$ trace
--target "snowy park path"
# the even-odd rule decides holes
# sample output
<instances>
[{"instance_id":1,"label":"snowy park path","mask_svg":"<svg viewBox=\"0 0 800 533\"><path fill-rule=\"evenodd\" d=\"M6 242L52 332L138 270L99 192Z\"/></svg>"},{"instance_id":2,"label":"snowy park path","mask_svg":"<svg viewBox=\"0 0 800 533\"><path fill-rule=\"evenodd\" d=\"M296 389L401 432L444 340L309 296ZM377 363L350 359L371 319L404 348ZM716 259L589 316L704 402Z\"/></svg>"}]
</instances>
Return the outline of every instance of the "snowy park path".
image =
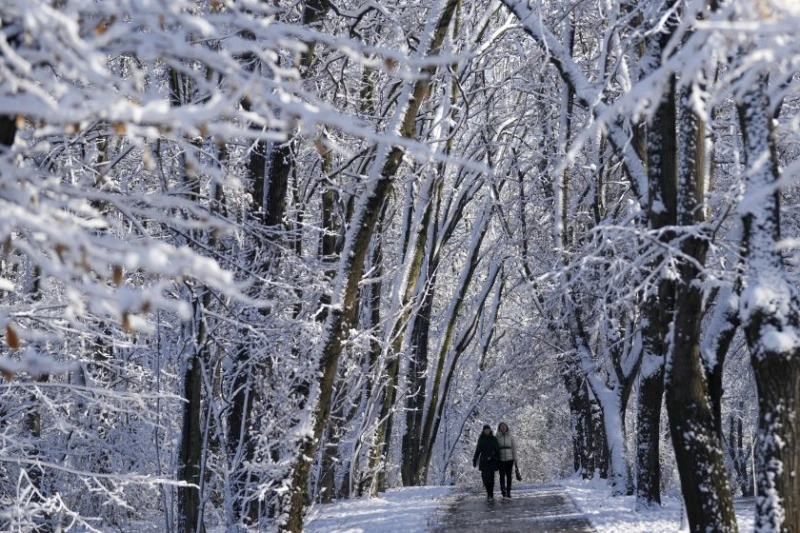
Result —
<instances>
[{"instance_id":1,"label":"snowy park path","mask_svg":"<svg viewBox=\"0 0 800 533\"><path fill-rule=\"evenodd\" d=\"M512 489L512 499L504 499L498 493L493 501L487 500L484 492L471 492L457 498L446 514L442 515L432 530L433 533L474 533L490 531L494 533L589 533L595 531L591 524L578 509L562 487L555 485L521 485Z\"/></svg>"}]
</instances>

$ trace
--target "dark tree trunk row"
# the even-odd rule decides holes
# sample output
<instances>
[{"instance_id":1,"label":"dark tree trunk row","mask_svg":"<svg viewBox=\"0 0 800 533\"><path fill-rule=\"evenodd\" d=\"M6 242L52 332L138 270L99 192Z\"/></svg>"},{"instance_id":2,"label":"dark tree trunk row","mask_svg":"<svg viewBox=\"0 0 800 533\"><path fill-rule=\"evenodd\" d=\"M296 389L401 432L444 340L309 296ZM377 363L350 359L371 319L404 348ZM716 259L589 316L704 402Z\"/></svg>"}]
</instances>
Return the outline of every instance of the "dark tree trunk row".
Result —
<instances>
[{"instance_id":1,"label":"dark tree trunk row","mask_svg":"<svg viewBox=\"0 0 800 533\"><path fill-rule=\"evenodd\" d=\"M381 209L392 187L393 180L402 162L404 150L394 146L382 162L381 169L376 181L365 191L351 222L352 230L347 240L340 260L339 271L335 285L340 294L334 299L340 304L333 308L329 314L326 326L327 337L323 343L318 369L321 377L312 400L313 423L312 434L303 439L295 463L291 481L291 489L282 498L282 516L280 531L298 533L302 532L306 503L306 496L311 460L316 454L319 440L328 421L333 384L346 336L354 321L355 301L364 264ZM400 130L403 137L412 138L416 135L416 117L429 92L429 77L435 73L435 67L424 68L423 78L415 82L403 113ZM434 55L439 52L457 4L456 0L448 0L439 16L427 54Z\"/></svg>"},{"instance_id":2,"label":"dark tree trunk row","mask_svg":"<svg viewBox=\"0 0 800 533\"><path fill-rule=\"evenodd\" d=\"M406 335L410 324L412 338L416 327L417 315L413 310L418 307L415 302L419 286L424 292L427 279L427 272L422 272L431 226L435 225L434 212L439 188L437 184L438 179L431 177L425 185L417 210L421 212L421 216L411 232L410 239L404 246L405 252L403 267L406 271L402 278L400 288L401 293L397 318L388 340L389 344L386 366L386 384L383 391L383 399L371 455L370 468L374 473L371 489L372 496L385 489L385 463L392 437L398 386L400 378L400 357L404 349L413 350L413 344L408 346ZM417 374L417 370L412 364L412 371Z\"/></svg>"},{"instance_id":3,"label":"dark tree trunk row","mask_svg":"<svg viewBox=\"0 0 800 533\"><path fill-rule=\"evenodd\" d=\"M579 361L573 357L562 372L562 377L569 396L570 419L573 451L573 467L576 472L580 472L583 479L591 479L596 474L603 478L607 478L608 470L608 456L606 448L605 437L602 427L602 418L598 404L592 397Z\"/></svg>"},{"instance_id":4,"label":"dark tree trunk row","mask_svg":"<svg viewBox=\"0 0 800 533\"><path fill-rule=\"evenodd\" d=\"M260 362L253 360L250 345L245 342L239 348L233 367L233 381L231 388L234 392L228 418L228 454L234 460L235 468L232 474L235 497L234 505L235 521L239 523L257 524L259 517L260 509L259 502L250 495L253 478L245 465L253 461L256 451L255 439L260 424L253 423L254 411L262 394L262 383L269 380L271 371ZM292 151L295 131L288 131L288 140L270 148L266 140L259 139L251 149L247 163L248 176L252 182L253 200L251 215L254 220L259 221L265 231L266 239L253 247L253 253L261 251L263 264L256 267L265 276L269 276L269 271L277 266L285 227L286 205L290 179L294 170L294 161ZM323 1L311 0L305 3L302 18L303 25L317 28L330 10L330 4ZM301 77L305 76L315 57L315 47L313 42L308 44L298 63ZM249 57L253 70L259 69L258 61L255 57ZM323 195L323 206L331 200L326 191ZM323 238L323 246L329 243L331 237L327 235ZM300 382L299 389L306 389L308 385ZM268 310L260 309L262 315L268 314ZM247 108L249 104L246 100L242 103Z\"/></svg>"},{"instance_id":5,"label":"dark tree trunk row","mask_svg":"<svg viewBox=\"0 0 800 533\"><path fill-rule=\"evenodd\" d=\"M728 446L727 448L735 484L743 497L751 497L754 493L753 479L749 470L748 465L751 455L751 450L744 447L744 433L743 428L744 424L743 417L739 414L730 413L729 418ZM743 401L739 406L743 408Z\"/></svg>"}]
</instances>

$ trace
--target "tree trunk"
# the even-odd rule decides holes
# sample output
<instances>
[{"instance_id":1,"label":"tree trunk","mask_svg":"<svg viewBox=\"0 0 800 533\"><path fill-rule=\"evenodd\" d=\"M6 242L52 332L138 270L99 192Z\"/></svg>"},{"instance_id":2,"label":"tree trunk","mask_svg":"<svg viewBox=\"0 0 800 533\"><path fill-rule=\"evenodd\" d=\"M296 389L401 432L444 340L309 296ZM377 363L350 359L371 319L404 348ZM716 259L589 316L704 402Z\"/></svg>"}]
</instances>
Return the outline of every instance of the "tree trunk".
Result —
<instances>
[{"instance_id":1,"label":"tree trunk","mask_svg":"<svg viewBox=\"0 0 800 533\"><path fill-rule=\"evenodd\" d=\"M402 474L404 486L415 486L420 484L420 449L424 409L426 396L430 323L433 307L433 297L435 293L435 273L430 273L431 277L427 283L422 305L415 319L412 345L413 351L408 374L409 384L409 395L406 405L406 432L403 438L402 447Z\"/></svg>"},{"instance_id":2,"label":"tree trunk","mask_svg":"<svg viewBox=\"0 0 800 533\"><path fill-rule=\"evenodd\" d=\"M722 425L721 402L724 390L723 385L723 372L725 359L740 323L738 312L738 300L742 285L741 277L738 277L732 286L725 287L720 291L711 321L708 330L707 338L703 339L702 348L702 359L708 384L711 406L715 424L715 429L721 440L723 436Z\"/></svg>"},{"instance_id":3,"label":"tree trunk","mask_svg":"<svg viewBox=\"0 0 800 533\"><path fill-rule=\"evenodd\" d=\"M316 406L313 410L314 420L310 435L303 440L292 475L291 490L283 498L282 506L286 511L285 521L280 525L281 531L298 533L302 531L307 494L307 485L311 464L317 450L318 443L329 417L333 385L346 333L353 323L355 300L363 265L369 246L369 242L382 204L391 189L391 178L399 165L402 153L400 149L394 148L384 168L392 171L387 175L383 173L370 189L366 191L361 212L356 214L353 223L358 225L351 242L346 245L339 277L346 277L342 293L342 305L331 309L327 324L327 339L320 359L319 370L322 377L319 384L315 384L316 391Z\"/></svg>"},{"instance_id":4,"label":"tree trunk","mask_svg":"<svg viewBox=\"0 0 800 533\"><path fill-rule=\"evenodd\" d=\"M611 480L612 496L619 496L633 493L630 464L627 458L627 450L624 419L630 389L639 367L639 363L628 365L628 374L623 373L618 366L607 376L613 385L607 384L606 377L597 371L594 357L589 344L589 336L584 326L581 311L570 304L567 306L574 348L580 360L590 388L598 404L605 452Z\"/></svg>"},{"instance_id":5,"label":"tree trunk","mask_svg":"<svg viewBox=\"0 0 800 533\"><path fill-rule=\"evenodd\" d=\"M647 296L642 305L642 331L643 355L637 412L637 427L636 446L637 475L636 508L660 506L660 425L664 384L664 364L669 344L668 339L669 329L673 319L674 295L674 281L659 275L655 292ZM650 202L647 214L648 229L657 235L659 242L668 243L675 233L663 229L675 224L676 218L677 158L675 80L672 75L665 95L659 104L652 120L647 126L646 141L646 153ZM660 61L660 56L670 37L670 33L661 33L649 42L646 56L651 62ZM655 260L649 265L650 270L661 271L664 259L663 254L658 253Z\"/></svg>"},{"instance_id":6,"label":"tree trunk","mask_svg":"<svg viewBox=\"0 0 800 533\"><path fill-rule=\"evenodd\" d=\"M800 410L800 351L797 340L800 336L800 300L795 286L790 280L780 252L776 245L780 239L780 222L779 191L770 191L779 177L779 167L769 103L767 77L763 74L749 83L738 105L739 117L743 138L746 169L745 197L742 204L748 208L743 214L744 244L748 268L746 287L740 300L740 314L751 357L758 393L759 413L755 449L756 487L756 530L792 533L800 532L800 425L797 414Z\"/></svg>"},{"instance_id":7,"label":"tree trunk","mask_svg":"<svg viewBox=\"0 0 800 533\"><path fill-rule=\"evenodd\" d=\"M202 417L202 367L201 362L202 350L205 334L205 326L202 314L204 305L208 303L206 296L211 294L204 289L201 303L200 297L196 298L193 305L194 309L193 322L196 330L186 332L191 336L189 352L186 356L186 369L184 374L183 409L183 418L179 456L178 479L192 485L178 487L178 532L183 533L205 532L205 528L200 516L201 503L200 486L201 459L203 446L201 421Z\"/></svg>"},{"instance_id":8,"label":"tree trunk","mask_svg":"<svg viewBox=\"0 0 800 533\"><path fill-rule=\"evenodd\" d=\"M659 507L661 503L660 493L661 477L660 450L660 425L664 385L664 377L663 358L656 362L650 362L646 359L642 365L637 411L637 425L638 431L636 437L637 444L636 453L637 466L636 501L636 510L652 507Z\"/></svg>"},{"instance_id":9,"label":"tree trunk","mask_svg":"<svg viewBox=\"0 0 800 533\"><path fill-rule=\"evenodd\" d=\"M441 179L435 190L436 209L433 222L428 232L426 249L427 261L421 306L415 317L412 338L412 356L409 363L408 378L408 386L409 394L406 403L406 431L402 443L402 477L404 486L415 486L420 484L420 463L422 452L421 448L424 410L426 402L429 355L429 342L430 324L436 287L438 263L438 254L435 253L438 234L439 206L441 199Z\"/></svg>"},{"instance_id":10,"label":"tree trunk","mask_svg":"<svg viewBox=\"0 0 800 533\"><path fill-rule=\"evenodd\" d=\"M745 451L743 444L743 420L741 416L730 413L729 418L728 453L731 461L735 483L738 487L743 497L749 497L753 495L753 485L751 479L748 474L748 470L747 466L749 453ZM740 408L744 408L744 403L740 402Z\"/></svg>"},{"instance_id":11,"label":"tree trunk","mask_svg":"<svg viewBox=\"0 0 800 533\"><path fill-rule=\"evenodd\" d=\"M590 397L590 414L589 418L592 449L592 455L595 471L600 479L608 479L609 475L609 452L603 423L602 410L598 401L592 394Z\"/></svg>"},{"instance_id":12,"label":"tree trunk","mask_svg":"<svg viewBox=\"0 0 800 533\"><path fill-rule=\"evenodd\" d=\"M0 115L0 147L9 147L13 144L17 130L15 118L3 115Z\"/></svg>"},{"instance_id":13,"label":"tree trunk","mask_svg":"<svg viewBox=\"0 0 800 533\"><path fill-rule=\"evenodd\" d=\"M692 532L701 533L709 531L737 532L737 526L722 453L722 444L715 428L714 420L708 398L708 390L701 362L699 341L702 316L703 291L700 284L701 272L708 246L708 239L696 227L705 221L705 212L702 205L705 200L705 179L704 122L694 112L691 103L696 86L690 85L682 90L680 101L679 142L678 225L687 229L689 233L682 238L681 250L685 257L679 262L679 279L676 283L676 307L672 353L666 369L666 399L673 445L678 465L686 513Z\"/></svg>"},{"instance_id":14,"label":"tree trunk","mask_svg":"<svg viewBox=\"0 0 800 533\"><path fill-rule=\"evenodd\" d=\"M234 493L238 494L234 502L235 522L240 523L244 521L254 524L258 522L259 506L257 502L244 493L251 480L251 475L243 465L253 460L256 448L253 429L258 425L252 423L253 410L259 396L259 387L253 385L266 378L264 370L251 357L249 345L245 342L239 347L236 360L232 366L235 378L231 389L235 391L228 417L228 451L231 458L243 451L242 460L232 474ZM290 178L294 169L292 147L294 132L290 131L286 142L274 146L269 150L267 140L257 140L250 153L247 163L248 175L252 182L253 199L252 214L256 220L260 221L266 231L267 241L259 244L266 247L267 257L277 259L281 235L285 225L286 203ZM309 0L305 2L302 18L302 25L317 28L330 10L330 3L319 0ZM312 40L301 56L298 65L301 76L305 76L315 57L315 46ZM266 274L274 265L268 259L266 264L260 265L262 272ZM249 57L255 70L257 66L257 58ZM248 109L249 104L246 98L242 105Z\"/></svg>"},{"instance_id":15,"label":"tree trunk","mask_svg":"<svg viewBox=\"0 0 800 533\"><path fill-rule=\"evenodd\" d=\"M177 476L178 480L188 485L178 487L178 532L183 533L205 533L205 528L202 517L202 504L200 491L203 442L202 416L203 412L202 397L202 362L206 357L206 325L204 313L210 302L211 292L200 286L194 294L188 289L191 298L192 320L183 327L185 339L183 381L183 398L182 427L178 455ZM183 106L191 100L194 90L189 79L175 69L169 69L169 100L173 107ZM200 193L200 181L187 163L186 154L181 153L179 165L180 178L190 201L197 201ZM193 140L192 145L199 149L198 143Z\"/></svg>"},{"instance_id":16,"label":"tree trunk","mask_svg":"<svg viewBox=\"0 0 800 533\"><path fill-rule=\"evenodd\" d=\"M579 361L573 360L563 372L564 383L569 395L570 423L573 448L573 468L576 473L580 472L584 479L591 479L595 473L591 405L588 387Z\"/></svg>"},{"instance_id":17,"label":"tree trunk","mask_svg":"<svg viewBox=\"0 0 800 533\"><path fill-rule=\"evenodd\" d=\"M378 332L381 326L381 313L382 281L373 282L366 302L369 310L366 316L367 323L365 329L372 331L366 363L368 368L364 371L368 377L365 385L364 398L367 405L372 401L375 389L375 383L378 379L375 375L382 350L382 346L378 338ZM371 477L359 472L362 441L361 437L370 421L367 413L364 417L354 450L351 458L352 462L347 477L347 490L342 490L341 493L352 494L353 483L359 482L355 492L359 497L363 495L364 487L372 482ZM382 240L384 219L387 207L385 203L380 217L370 259L370 266L375 278L381 279L383 272L383 266Z\"/></svg>"},{"instance_id":18,"label":"tree trunk","mask_svg":"<svg viewBox=\"0 0 800 533\"><path fill-rule=\"evenodd\" d=\"M14 142L17 130L17 117L6 115L0 115L0 155L5 147L10 147ZM16 48L19 43L20 35L19 32L6 35L7 43L12 49ZM0 20L0 30L12 20Z\"/></svg>"}]
</instances>

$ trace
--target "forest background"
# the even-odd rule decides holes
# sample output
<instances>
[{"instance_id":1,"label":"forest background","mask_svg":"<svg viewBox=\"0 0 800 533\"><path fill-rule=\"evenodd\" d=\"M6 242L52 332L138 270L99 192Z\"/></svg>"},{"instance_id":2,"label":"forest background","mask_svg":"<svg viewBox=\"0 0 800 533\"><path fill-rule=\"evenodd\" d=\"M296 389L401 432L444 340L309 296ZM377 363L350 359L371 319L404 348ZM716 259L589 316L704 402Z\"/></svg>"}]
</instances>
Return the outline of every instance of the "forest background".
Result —
<instances>
[{"instance_id":1,"label":"forest background","mask_svg":"<svg viewBox=\"0 0 800 533\"><path fill-rule=\"evenodd\" d=\"M800 531L800 427L795 420L800 392L800 302L797 291L798 80L800 8L792 0L564 1L485 0L264 2L256 0L7 0L0 5L0 323L5 336L0 361L0 529L18 531L131 529L147 521L171 532L301 530L309 502L374 495L389 486L459 483L467 479L477 427L505 420L517 434L523 473L534 482L577 473L608 478L615 494L636 494L639 510L658 505L662 492L682 493L692 531L737 531L731 495L757 493L757 531Z\"/></svg>"}]
</instances>

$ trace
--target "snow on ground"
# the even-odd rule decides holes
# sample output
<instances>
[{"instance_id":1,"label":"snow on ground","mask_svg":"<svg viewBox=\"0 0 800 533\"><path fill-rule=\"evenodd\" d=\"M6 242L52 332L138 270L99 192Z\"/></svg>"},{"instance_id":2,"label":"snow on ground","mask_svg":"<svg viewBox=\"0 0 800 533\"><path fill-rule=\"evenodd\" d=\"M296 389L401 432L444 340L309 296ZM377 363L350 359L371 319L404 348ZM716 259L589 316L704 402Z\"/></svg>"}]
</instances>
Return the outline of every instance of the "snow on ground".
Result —
<instances>
[{"instance_id":1,"label":"snow on ground","mask_svg":"<svg viewBox=\"0 0 800 533\"><path fill-rule=\"evenodd\" d=\"M452 487L410 487L401 489L393 489L381 494L379 498L362 498L342 501L329 505L316 506L310 513L304 532L309 533L424 533L429 531L428 525L437 510L444 506L446 497L456 489Z\"/></svg>"},{"instance_id":2,"label":"snow on ground","mask_svg":"<svg viewBox=\"0 0 800 533\"><path fill-rule=\"evenodd\" d=\"M568 493L575 501L580 509L594 525L599 533L670 533L680 531L681 513L681 503L678 498L662 496L662 508L638 512L634 512L635 496L611 497L610 489L605 480L584 481L580 479L570 479L562 482ZM746 533L754 531L752 499L749 505L747 501L736 505L736 513L740 533Z\"/></svg>"},{"instance_id":3,"label":"snow on ground","mask_svg":"<svg viewBox=\"0 0 800 533\"><path fill-rule=\"evenodd\" d=\"M305 531L309 533L425 533L431 530L429 525L435 522L435 514L446 512L447 497L460 491L454 487L411 487L391 490L374 499L364 498L345 500L329 505L318 505L310 512ZM680 531L681 504L678 498L662 496L663 507L638 513L634 511L635 497L611 497L610 488L605 480L584 481L580 479L570 479L560 482L580 509L597 529L597 533L671 533ZM751 501L737 502L736 511L740 533L749 533L753 531L753 506Z\"/></svg>"}]
</instances>

